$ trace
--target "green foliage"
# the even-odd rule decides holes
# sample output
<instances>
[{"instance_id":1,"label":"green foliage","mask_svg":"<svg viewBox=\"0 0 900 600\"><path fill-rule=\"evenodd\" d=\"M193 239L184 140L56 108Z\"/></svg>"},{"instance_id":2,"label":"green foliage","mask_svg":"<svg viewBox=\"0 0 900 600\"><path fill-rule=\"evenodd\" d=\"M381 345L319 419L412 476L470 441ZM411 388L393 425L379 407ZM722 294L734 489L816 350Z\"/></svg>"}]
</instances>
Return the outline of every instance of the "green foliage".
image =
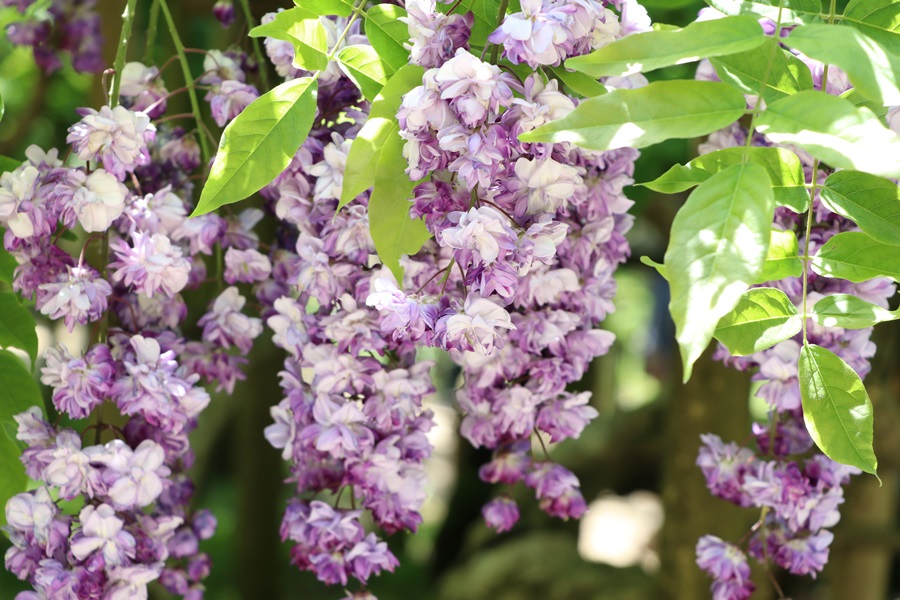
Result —
<instances>
[{"instance_id":1,"label":"green foliage","mask_svg":"<svg viewBox=\"0 0 900 600\"><path fill-rule=\"evenodd\" d=\"M850 101L817 91L804 91L774 102L757 119L757 129L775 143L798 145L815 157L832 166L863 171L887 177L900 177L900 136L889 129L868 109L854 106Z\"/></svg>"},{"instance_id":2,"label":"green foliage","mask_svg":"<svg viewBox=\"0 0 900 600\"><path fill-rule=\"evenodd\" d=\"M396 114L404 94L421 84L424 69L414 65L407 65L402 68L390 79L372 104L367 121L352 143L345 168L341 195L338 210L374 185L381 155L391 137L399 137L399 126L396 120Z\"/></svg>"},{"instance_id":3,"label":"green foliage","mask_svg":"<svg viewBox=\"0 0 900 600\"><path fill-rule=\"evenodd\" d=\"M480 49L484 47L487 38L498 26L498 16L500 0L462 0L459 4L438 2L437 9L445 13L453 6L457 6L455 12L462 14L469 11L473 12L474 20L469 44Z\"/></svg>"},{"instance_id":4,"label":"green foliage","mask_svg":"<svg viewBox=\"0 0 900 600\"><path fill-rule=\"evenodd\" d=\"M900 105L900 57L888 51L875 41L857 30L847 27L838 27L822 24L811 24L794 30L785 41L786 44L817 60L840 67L847 75L856 90L883 105Z\"/></svg>"},{"instance_id":5,"label":"green foliage","mask_svg":"<svg viewBox=\"0 0 900 600\"><path fill-rule=\"evenodd\" d=\"M548 70L556 77L572 92L587 98L598 96L607 93L607 89L600 83L594 79L582 73L570 71L562 67L548 67Z\"/></svg>"},{"instance_id":6,"label":"green foliage","mask_svg":"<svg viewBox=\"0 0 900 600\"><path fill-rule=\"evenodd\" d=\"M336 16L347 17L352 14L354 7L353 3L347 0L294 0L295 5L321 16Z\"/></svg>"},{"instance_id":7,"label":"green foliage","mask_svg":"<svg viewBox=\"0 0 900 600\"><path fill-rule=\"evenodd\" d=\"M18 264L15 258L0 245L0 281L10 284L12 283L14 276L14 271ZM0 227L0 237L1 239L4 233L4 229Z\"/></svg>"},{"instance_id":8,"label":"green foliage","mask_svg":"<svg viewBox=\"0 0 900 600\"><path fill-rule=\"evenodd\" d=\"M701 58L739 53L754 49L767 40L756 18L749 16L735 16L718 19L695 22L682 29L653 31L626 36L589 54L568 59L565 66L594 77L611 76L625 76L640 72L646 72L672 65L695 62Z\"/></svg>"},{"instance_id":9,"label":"green foliage","mask_svg":"<svg viewBox=\"0 0 900 600\"><path fill-rule=\"evenodd\" d=\"M384 63L372 46L364 45L351 45L344 48L337 54L337 58L345 73L359 88L365 98L370 101L374 100L385 84L393 70Z\"/></svg>"},{"instance_id":10,"label":"green foliage","mask_svg":"<svg viewBox=\"0 0 900 600\"><path fill-rule=\"evenodd\" d=\"M780 17L782 24L798 24L812 22L818 20L821 15L821 8L819 0L706 0L707 4L727 15L753 15L768 18L776 22Z\"/></svg>"},{"instance_id":11,"label":"green foliage","mask_svg":"<svg viewBox=\"0 0 900 600\"><path fill-rule=\"evenodd\" d=\"M763 45L742 53L712 58L711 62L721 80L736 86L745 94L756 96L762 88L762 96L766 103L770 103L788 95L813 88L812 76L807 65L785 49L781 48L773 38L766 38Z\"/></svg>"},{"instance_id":12,"label":"green foliage","mask_svg":"<svg viewBox=\"0 0 900 600\"><path fill-rule=\"evenodd\" d=\"M884 244L875 240L864 232L842 232L833 236L819 249L811 264L813 271L821 276L846 279L852 282L857 283L884 276L900 283L900 246Z\"/></svg>"},{"instance_id":13,"label":"green foliage","mask_svg":"<svg viewBox=\"0 0 900 600\"><path fill-rule=\"evenodd\" d=\"M804 212L809 202L809 196L805 186L805 177L802 164L796 154L785 148L752 146L720 149L695 158L685 165L675 165L654 181L639 184L655 191L670 194L684 191L709 179L712 175L741 162L748 161L763 167L766 171L772 184L775 200L778 205L786 206L799 213Z\"/></svg>"},{"instance_id":14,"label":"green foliage","mask_svg":"<svg viewBox=\"0 0 900 600\"><path fill-rule=\"evenodd\" d=\"M252 37L269 37L291 43L295 50L294 66L298 68L313 71L324 69L328 64L327 51L327 34L323 24L315 14L301 7L297 7L277 13L271 22L255 27L248 33Z\"/></svg>"},{"instance_id":15,"label":"green foliage","mask_svg":"<svg viewBox=\"0 0 900 600\"><path fill-rule=\"evenodd\" d=\"M858 374L838 356L826 349L815 345L804 345L801 351L799 363L799 378L804 419L808 430L813 440L826 456L837 462L854 466L874 475L877 470L877 461L873 448L873 411L871 402Z\"/></svg>"},{"instance_id":16,"label":"green foliage","mask_svg":"<svg viewBox=\"0 0 900 600\"><path fill-rule=\"evenodd\" d=\"M797 238L794 232L790 231L773 230L771 232L769 247L761 275L753 283L755 284L779 280L788 277L801 277L803 270L802 263L800 258Z\"/></svg>"},{"instance_id":17,"label":"green foliage","mask_svg":"<svg viewBox=\"0 0 900 600\"><path fill-rule=\"evenodd\" d=\"M0 155L0 174L7 172L11 172L15 170L22 165L22 161L16 160L12 158Z\"/></svg>"},{"instance_id":18,"label":"green foliage","mask_svg":"<svg viewBox=\"0 0 900 600\"><path fill-rule=\"evenodd\" d=\"M747 287L760 276L767 255L775 204L772 189L765 168L752 163L742 163L728 167L702 183L689 197L674 219L664 262L669 276L671 292L670 308L683 361L685 382L690 376L692 366L711 340L719 320L734 309Z\"/></svg>"},{"instance_id":19,"label":"green foliage","mask_svg":"<svg viewBox=\"0 0 900 600\"><path fill-rule=\"evenodd\" d=\"M850 0L839 23L848 25L857 29L883 45L890 51L894 53L900 53L900 4L894 0Z\"/></svg>"},{"instance_id":20,"label":"green foliage","mask_svg":"<svg viewBox=\"0 0 900 600\"><path fill-rule=\"evenodd\" d=\"M22 450L15 437L17 427L13 417L33 406L39 406L43 403L40 391L36 382L18 357L6 350L0 350L0 506L4 506L10 497L25 491L27 480L23 466L19 459ZM5 524L5 515L0 510L0 523Z\"/></svg>"},{"instance_id":21,"label":"green foliage","mask_svg":"<svg viewBox=\"0 0 900 600\"><path fill-rule=\"evenodd\" d=\"M887 244L900 244L900 188L890 180L857 171L845 170L834 173L828 177L819 195L824 205L830 210L854 221L867 234L877 241Z\"/></svg>"},{"instance_id":22,"label":"green foliage","mask_svg":"<svg viewBox=\"0 0 900 600\"><path fill-rule=\"evenodd\" d=\"M784 292L775 288L760 287L748 290L741 297L735 308L718 322L714 336L727 347L730 353L735 356L744 356L765 350L780 342L791 338L801 331L802 319L794 305Z\"/></svg>"},{"instance_id":23,"label":"green foliage","mask_svg":"<svg viewBox=\"0 0 900 600\"><path fill-rule=\"evenodd\" d=\"M900 314L896 311L890 311L850 294L834 294L821 299L813 306L810 316L817 323L825 327L838 327L848 329L861 329L873 326L877 323L891 321L900 318Z\"/></svg>"},{"instance_id":24,"label":"green foliage","mask_svg":"<svg viewBox=\"0 0 900 600\"><path fill-rule=\"evenodd\" d=\"M286 168L308 135L315 118L317 85L316 78L305 77L285 82L255 100L227 126L223 133L215 160L193 216L205 214L227 204L243 200L272 181Z\"/></svg>"},{"instance_id":25,"label":"green foliage","mask_svg":"<svg viewBox=\"0 0 900 600\"><path fill-rule=\"evenodd\" d=\"M29 355L33 366L37 359L38 343L35 321L30 311L20 303L16 295L12 292L0 292L0 347L9 348L16 348L24 351Z\"/></svg>"},{"instance_id":26,"label":"green foliage","mask_svg":"<svg viewBox=\"0 0 900 600\"><path fill-rule=\"evenodd\" d=\"M659 81L637 89L619 89L583 102L567 116L519 136L520 140L526 142L569 142L589 150L606 150L624 147L640 148L669 139L681 139L702 136L729 125L745 113L745 100L742 94L727 84L701 81Z\"/></svg>"},{"instance_id":27,"label":"green foliage","mask_svg":"<svg viewBox=\"0 0 900 600\"><path fill-rule=\"evenodd\" d=\"M368 11L365 23L365 31L371 44L385 64L389 65L392 71L396 71L408 63L409 52L404 45L409 42L408 27L405 20L407 14L405 10L395 5L389 4L377 4Z\"/></svg>"}]
</instances>

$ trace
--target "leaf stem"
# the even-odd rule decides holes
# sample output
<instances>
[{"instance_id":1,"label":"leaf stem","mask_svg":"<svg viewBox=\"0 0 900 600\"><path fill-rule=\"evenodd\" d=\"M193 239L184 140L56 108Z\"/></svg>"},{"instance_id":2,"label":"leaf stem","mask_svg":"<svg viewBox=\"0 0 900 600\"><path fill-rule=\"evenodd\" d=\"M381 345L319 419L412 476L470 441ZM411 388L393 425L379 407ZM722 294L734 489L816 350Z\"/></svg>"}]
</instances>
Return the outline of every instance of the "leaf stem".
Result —
<instances>
[{"instance_id":1,"label":"leaf stem","mask_svg":"<svg viewBox=\"0 0 900 600\"><path fill-rule=\"evenodd\" d=\"M193 79L190 68L182 41L178 33L176 25L168 5L167 0L157 0L160 8L166 21L172 40L179 58L188 92L193 114L199 126L202 126L202 117ZM201 135L197 137L200 143L201 154L203 162L203 168L205 169L209 163L210 151L206 138Z\"/></svg>"},{"instance_id":2,"label":"leaf stem","mask_svg":"<svg viewBox=\"0 0 900 600\"><path fill-rule=\"evenodd\" d=\"M158 0L153 0L150 9L148 26L145 45L145 61L149 64L153 62L155 44L157 36L159 15L159 5Z\"/></svg>"},{"instance_id":3,"label":"leaf stem","mask_svg":"<svg viewBox=\"0 0 900 600\"><path fill-rule=\"evenodd\" d=\"M252 44L257 62L260 77L260 81L264 89L268 90L270 86L268 75L267 65L261 47L260 42L258 38L252 38ZM254 29L255 23L249 4L249 0L240 0L248 30Z\"/></svg>"},{"instance_id":4,"label":"leaf stem","mask_svg":"<svg viewBox=\"0 0 900 600\"><path fill-rule=\"evenodd\" d=\"M347 24L335 43L326 56L326 59L330 62L333 58L335 53L340 47L354 23L364 11L366 0L360 0L359 5L354 5L353 12L348 21Z\"/></svg>"},{"instance_id":5,"label":"leaf stem","mask_svg":"<svg viewBox=\"0 0 900 600\"><path fill-rule=\"evenodd\" d=\"M125 10L122 15L123 20L123 24L120 35L114 62L114 72L112 85L109 92L108 101L110 107L116 107L119 103L119 92L121 81L122 73L125 63L128 43L130 39L133 26L137 0L128 0Z\"/></svg>"}]
</instances>

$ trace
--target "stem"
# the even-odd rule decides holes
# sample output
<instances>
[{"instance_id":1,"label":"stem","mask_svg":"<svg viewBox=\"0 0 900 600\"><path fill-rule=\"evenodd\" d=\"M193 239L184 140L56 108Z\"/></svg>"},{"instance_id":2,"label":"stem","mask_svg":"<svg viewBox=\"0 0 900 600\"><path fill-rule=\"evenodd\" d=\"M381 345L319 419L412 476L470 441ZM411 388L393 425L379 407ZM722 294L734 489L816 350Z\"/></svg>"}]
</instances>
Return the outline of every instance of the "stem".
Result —
<instances>
[{"instance_id":1,"label":"stem","mask_svg":"<svg viewBox=\"0 0 900 600\"><path fill-rule=\"evenodd\" d=\"M119 94L122 72L125 64L127 48L130 38L132 30L137 0L128 0L125 10L122 15L123 21L123 25L121 31L114 64L114 71L113 82L109 93L108 102L111 108L119 105Z\"/></svg>"},{"instance_id":2,"label":"stem","mask_svg":"<svg viewBox=\"0 0 900 600\"><path fill-rule=\"evenodd\" d=\"M261 49L259 38L252 38L252 44L257 61L261 83L264 89L269 89L270 85L268 79L267 64ZM255 22L249 4L249 0L240 0L247 26L249 30L253 29Z\"/></svg>"},{"instance_id":3,"label":"stem","mask_svg":"<svg viewBox=\"0 0 900 600\"><path fill-rule=\"evenodd\" d=\"M776 22L776 29L774 35L775 44L774 44L767 63L762 80L760 89L755 100L750 124L745 145L745 153L744 157L746 162L748 155L746 151L752 144L753 136L755 129L757 118L760 113L759 106L765 90L768 85L768 79L770 75L775 56L780 47L780 39L782 27L782 15L784 0L779 0L778 11Z\"/></svg>"},{"instance_id":4,"label":"stem","mask_svg":"<svg viewBox=\"0 0 900 600\"><path fill-rule=\"evenodd\" d=\"M165 19L181 65L185 81L187 87L193 114L197 123L202 126L203 123L200 108L189 65L182 41L178 33L177 28L168 5L167 0L157 0L157 1ZM201 135L198 138L200 145L204 168L208 165L210 157L210 150L206 138Z\"/></svg>"},{"instance_id":5,"label":"stem","mask_svg":"<svg viewBox=\"0 0 900 600\"><path fill-rule=\"evenodd\" d=\"M159 14L159 5L158 0L153 0L150 9L149 20L145 48L145 59L148 64L152 63L157 35Z\"/></svg>"},{"instance_id":6,"label":"stem","mask_svg":"<svg viewBox=\"0 0 900 600\"><path fill-rule=\"evenodd\" d=\"M502 0L499 7L497 20L498 26L502 24L509 4L509 0ZM491 63L496 65L499 54L499 45L494 45L491 54ZM489 43L486 40L484 49L483 49L481 58L483 60L485 52Z\"/></svg>"},{"instance_id":7,"label":"stem","mask_svg":"<svg viewBox=\"0 0 900 600\"><path fill-rule=\"evenodd\" d=\"M333 59L335 53L339 48L348 34L353 24L363 12L366 0L362 0L358 6L354 5L353 12L347 23L347 24L334 45L328 53L326 57L329 62Z\"/></svg>"}]
</instances>

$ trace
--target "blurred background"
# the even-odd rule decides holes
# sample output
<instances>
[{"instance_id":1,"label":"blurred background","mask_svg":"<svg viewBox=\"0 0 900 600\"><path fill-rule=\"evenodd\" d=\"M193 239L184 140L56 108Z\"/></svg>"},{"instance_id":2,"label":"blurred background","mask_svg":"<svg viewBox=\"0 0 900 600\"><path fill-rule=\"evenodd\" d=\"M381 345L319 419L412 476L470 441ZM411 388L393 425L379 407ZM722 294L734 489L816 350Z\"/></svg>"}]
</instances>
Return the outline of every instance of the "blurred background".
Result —
<instances>
[{"instance_id":1,"label":"blurred background","mask_svg":"<svg viewBox=\"0 0 900 600\"><path fill-rule=\"evenodd\" d=\"M695 462L700 433L715 432L727 441L748 442L751 420L765 418L765 404L753 398L749 375L728 369L704 356L689 384L683 386L667 308L667 285L654 271L636 261L643 254L661 262L671 220L683 197L656 195L636 186L630 189L638 222L630 235L633 259L618 272L618 309L605 324L618 338L610 354L596 361L580 388L594 390L593 404L601 414L578 440L552 449L553 457L576 472L591 509L581 522L558 522L543 515L527 490L519 490L523 518L509 534L495 535L481 522L480 509L493 491L477 479L477 469L488 457L458 439L451 393L457 373L451 362L439 356L434 375L439 392L430 402L440 425L431 433L435 451L429 466L431 494L418 535L396 535L389 541L402 566L395 573L376 578L370 588L382 600L418 599L441 600L697 600L710 597L708 578L693 564L696 539L707 532L734 542L742 537L758 515L709 496ZM268 409L281 398L276 376L283 359L271 343L257 343L247 381L238 383L234 396L216 395L192 439L197 453L195 506L211 508L220 522L217 535L203 546L215 563L206 594L210 600L281 600L338 598L340 592L289 566L288 549L278 540L278 523L292 488L282 483L287 466L261 433L270 420ZM900 597L898 506L900 455L900 375L897 364L900 325L880 325L873 338L879 348L867 383L877 414L875 437L883 488L871 477L857 477L848 488L828 567L817 580L775 574L792 600L886 600ZM68 66L48 77L36 67L29 50L10 46L0 34L0 94L6 103L6 116L0 124L0 154L21 159L28 144L61 148L78 106L98 106L104 97L98 78L74 73ZM211 15L212 0L171 1L186 46L210 49L246 45L246 27L224 30ZM672 141L646 150L637 164L636 181L650 181L674 163L692 159L696 142ZM697 0L642 0L655 22L685 25L705 3ZM106 62L111 65L125 0L98 0L103 17ZM11 600L25 587L3 570L0 574L0 600ZM147 14L138 14L130 59L140 58ZM291 5L288 0L252 0L255 17ZM174 53L162 27L155 51L157 65ZM754 573L760 600L777 596L763 573ZM40 334L43 348L65 333L43 324ZM209 298L193 296L191 322L203 310ZM664 77L690 77L692 66L665 70ZM177 68L165 72L169 90L179 86ZM11 19L11 9L0 9L0 29ZM202 56L192 55L195 73L200 73ZM169 101L175 107L188 100L181 94ZM9 542L0 535L0 555ZM154 589L152 600L168 598Z\"/></svg>"}]
</instances>

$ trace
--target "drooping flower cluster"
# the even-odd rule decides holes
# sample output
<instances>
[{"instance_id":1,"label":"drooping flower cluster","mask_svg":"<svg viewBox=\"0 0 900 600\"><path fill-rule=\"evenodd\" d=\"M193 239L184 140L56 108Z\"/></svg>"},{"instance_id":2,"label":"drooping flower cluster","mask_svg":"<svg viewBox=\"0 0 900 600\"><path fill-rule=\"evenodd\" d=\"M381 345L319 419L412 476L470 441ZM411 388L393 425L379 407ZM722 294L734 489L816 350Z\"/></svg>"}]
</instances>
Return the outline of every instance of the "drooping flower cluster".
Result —
<instances>
[{"instance_id":1,"label":"drooping flower cluster","mask_svg":"<svg viewBox=\"0 0 900 600\"><path fill-rule=\"evenodd\" d=\"M62 66L61 53L70 54L74 70L81 72L101 72L104 67L101 51L103 44L99 14L95 10L96 0L54 0L45 7L35 0L0 0L0 7L14 7L25 17L7 25L7 37L14 45L31 47L37 64L46 72L54 72Z\"/></svg>"}]
</instances>

